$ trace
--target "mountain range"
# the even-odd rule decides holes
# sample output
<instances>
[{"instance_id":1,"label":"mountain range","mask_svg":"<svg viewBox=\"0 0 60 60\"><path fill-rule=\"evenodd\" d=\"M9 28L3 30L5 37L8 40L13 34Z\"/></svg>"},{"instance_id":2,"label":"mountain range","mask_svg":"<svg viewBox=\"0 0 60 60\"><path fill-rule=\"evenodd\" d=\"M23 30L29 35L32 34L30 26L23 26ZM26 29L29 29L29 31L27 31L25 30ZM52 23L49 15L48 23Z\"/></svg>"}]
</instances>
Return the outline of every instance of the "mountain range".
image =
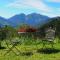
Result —
<instances>
[{"instance_id":1,"label":"mountain range","mask_svg":"<svg viewBox=\"0 0 60 60\"><path fill-rule=\"evenodd\" d=\"M48 22L49 22L50 18L50 17L43 15L35 13L33 13L26 15L23 13L17 15L10 17L12 18L6 19L2 17L0 17L0 26L8 25L14 27L20 26L22 24L28 24L28 25L36 27L36 26L40 25L40 26Z\"/></svg>"}]
</instances>

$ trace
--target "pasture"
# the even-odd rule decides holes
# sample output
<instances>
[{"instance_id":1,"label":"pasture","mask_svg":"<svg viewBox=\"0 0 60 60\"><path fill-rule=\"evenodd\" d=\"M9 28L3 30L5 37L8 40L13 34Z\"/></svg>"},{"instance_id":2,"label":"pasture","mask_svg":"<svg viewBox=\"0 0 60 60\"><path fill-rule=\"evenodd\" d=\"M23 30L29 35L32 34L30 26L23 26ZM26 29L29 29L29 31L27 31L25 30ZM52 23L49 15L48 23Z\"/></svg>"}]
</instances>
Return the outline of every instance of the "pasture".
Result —
<instances>
[{"instance_id":1,"label":"pasture","mask_svg":"<svg viewBox=\"0 0 60 60\"><path fill-rule=\"evenodd\" d=\"M54 44L54 48L51 47L51 45L49 44L47 42L46 47L43 47L42 43L40 39L37 39L37 40L33 40L29 38L29 39L24 40L23 43L21 45L19 44L16 46L19 50L20 51L20 55L19 52L15 48L12 49L18 54L19 54L18 56L16 55L12 51L10 52L7 55L4 56L4 54L6 53L7 50L9 49L7 48L5 41L2 41L2 46L6 47L4 49L0 49L0 60L60 60L60 42L59 42L59 39L56 38L55 41L54 40L55 44ZM20 39L23 40L23 39ZM10 45L9 46L10 46ZM43 48L42 47L43 47Z\"/></svg>"}]
</instances>

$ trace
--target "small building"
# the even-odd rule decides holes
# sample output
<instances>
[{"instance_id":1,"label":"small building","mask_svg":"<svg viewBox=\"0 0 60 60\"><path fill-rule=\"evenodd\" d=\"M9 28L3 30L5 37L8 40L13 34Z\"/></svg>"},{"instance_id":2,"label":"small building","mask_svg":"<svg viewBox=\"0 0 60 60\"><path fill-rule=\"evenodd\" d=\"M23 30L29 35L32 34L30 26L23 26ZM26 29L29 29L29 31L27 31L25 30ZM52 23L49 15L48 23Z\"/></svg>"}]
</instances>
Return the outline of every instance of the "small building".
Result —
<instances>
[{"instance_id":1,"label":"small building","mask_svg":"<svg viewBox=\"0 0 60 60\"><path fill-rule=\"evenodd\" d=\"M21 33L26 33L26 29L24 28L20 28L18 31L19 35Z\"/></svg>"},{"instance_id":2,"label":"small building","mask_svg":"<svg viewBox=\"0 0 60 60\"><path fill-rule=\"evenodd\" d=\"M18 33L23 33L21 32L25 33L29 32L27 33L31 32L29 33L33 32L37 32L37 29L33 28L20 28L18 31Z\"/></svg>"},{"instance_id":3,"label":"small building","mask_svg":"<svg viewBox=\"0 0 60 60\"><path fill-rule=\"evenodd\" d=\"M34 37L36 35L37 29L33 28L29 27L31 28L28 28L24 29L26 28L21 28L18 30L18 34L21 36L23 36L28 37L26 36L30 37Z\"/></svg>"}]
</instances>

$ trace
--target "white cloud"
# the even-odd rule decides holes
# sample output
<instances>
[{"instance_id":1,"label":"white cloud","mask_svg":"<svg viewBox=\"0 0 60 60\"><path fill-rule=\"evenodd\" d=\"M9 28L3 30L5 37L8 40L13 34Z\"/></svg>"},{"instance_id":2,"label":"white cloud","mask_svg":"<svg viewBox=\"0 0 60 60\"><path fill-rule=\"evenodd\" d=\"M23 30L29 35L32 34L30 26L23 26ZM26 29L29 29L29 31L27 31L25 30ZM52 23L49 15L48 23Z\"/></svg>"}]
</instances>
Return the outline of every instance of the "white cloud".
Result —
<instances>
[{"instance_id":1,"label":"white cloud","mask_svg":"<svg viewBox=\"0 0 60 60\"><path fill-rule=\"evenodd\" d=\"M25 12L27 10L28 12L28 9L33 8L31 9L36 9L37 11L38 12L44 15L46 15L50 17L60 16L59 11L60 13L60 8L49 7L48 5L43 2L43 0L22 0L24 1L20 0L15 0L15 1L9 4L8 3L8 7L15 8L21 10L26 9ZM56 2L60 1L60 0L47 0L45 1L55 2L58 1Z\"/></svg>"},{"instance_id":2,"label":"white cloud","mask_svg":"<svg viewBox=\"0 0 60 60\"><path fill-rule=\"evenodd\" d=\"M60 0L45 0L48 2L53 2L60 3Z\"/></svg>"},{"instance_id":3,"label":"white cloud","mask_svg":"<svg viewBox=\"0 0 60 60\"><path fill-rule=\"evenodd\" d=\"M50 13L52 14L48 13L44 13L44 15L46 15L50 17L53 17L60 16L60 14L56 14Z\"/></svg>"},{"instance_id":4,"label":"white cloud","mask_svg":"<svg viewBox=\"0 0 60 60\"><path fill-rule=\"evenodd\" d=\"M9 4L8 7L21 8L26 8L31 7L35 9L37 9L44 12L51 12L52 10L53 9L48 6L43 2L41 1L43 0L22 0L24 1L20 0L15 0L15 1Z\"/></svg>"}]
</instances>

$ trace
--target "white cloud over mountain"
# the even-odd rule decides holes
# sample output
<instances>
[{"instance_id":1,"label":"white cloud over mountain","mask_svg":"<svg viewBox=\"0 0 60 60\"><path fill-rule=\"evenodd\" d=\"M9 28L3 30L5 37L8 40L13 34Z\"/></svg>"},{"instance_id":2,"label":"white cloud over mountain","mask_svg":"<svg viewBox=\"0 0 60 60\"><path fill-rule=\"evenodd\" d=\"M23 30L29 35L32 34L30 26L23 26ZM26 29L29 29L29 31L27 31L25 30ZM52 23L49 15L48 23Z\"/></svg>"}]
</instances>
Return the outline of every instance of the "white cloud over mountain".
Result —
<instances>
[{"instance_id":1,"label":"white cloud over mountain","mask_svg":"<svg viewBox=\"0 0 60 60\"><path fill-rule=\"evenodd\" d=\"M41 0L22 0L24 1L20 0L16 0L8 5L9 7L20 8L25 8L32 7L33 9L37 9L42 11L45 12L51 12L52 10L52 8L51 8L47 5Z\"/></svg>"},{"instance_id":2,"label":"white cloud over mountain","mask_svg":"<svg viewBox=\"0 0 60 60\"><path fill-rule=\"evenodd\" d=\"M60 0L14 0L12 2L10 2L8 4L4 5L6 7L5 9L10 11L7 11L7 13L9 13L11 16L12 14L14 15L14 14L16 14L16 13L26 13L27 14L27 13L31 13L31 12L33 13L36 12L36 13L40 13L41 14L47 15L47 16L54 17L54 16L58 16L58 15L60 16L59 12L60 12L60 6L59 6L60 4L57 5L54 5L55 3L60 3ZM51 4L52 2L54 2L54 4ZM16 12L14 12L16 10ZM57 6L55 7L55 6ZM12 11L14 11L12 12ZM10 13L9 12L10 12ZM12 14L11 14L12 13Z\"/></svg>"}]
</instances>

